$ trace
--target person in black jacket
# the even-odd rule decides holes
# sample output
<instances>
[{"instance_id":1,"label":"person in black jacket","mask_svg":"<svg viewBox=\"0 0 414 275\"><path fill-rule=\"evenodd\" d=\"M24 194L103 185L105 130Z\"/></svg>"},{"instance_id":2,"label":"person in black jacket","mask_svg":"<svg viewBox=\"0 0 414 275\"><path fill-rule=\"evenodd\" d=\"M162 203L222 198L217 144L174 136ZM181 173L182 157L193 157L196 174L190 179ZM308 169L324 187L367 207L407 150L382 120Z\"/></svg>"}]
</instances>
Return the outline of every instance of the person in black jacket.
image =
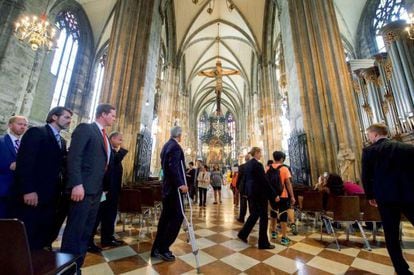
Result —
<instances>
[{"instance_id":1,"label":"person in black jacket","mask_svg":"<svg viewBox=\"0 0 414 275\"><path fill-rule=\"evenodd\" d=\"M178 191L185 193L188 192L188 188L185 184L185 180L184 167L185 163L183 150L179 144L182 136L182 127L176 126L171 129L171 137L162 148L161 155L161 166L164 172L164 176L162 186L163 199L162 200L162 210L158 224L156 237L153 244L151 252L151 257L155 257L163 259L165 261L174 261L175 257L169 249L177 237L183 220L183 216L181 210Z\"/></svg>"},{"instance_id":2,"label":"person in black jacket","mask_svg":"<svg viewBox=\"0 0 414 275\"><path fill-rule=\"evenodd\" d=\"M240 205L239 216L237 220L238 221L242 223L244 223L245 218L247 210L247 201L248 201L246 192L245 187L245 165L252 157L249 152L245 157L245 163L240 165L238 169L238 177L236 185L237 190L239 191L240 197Z\"/></svg>"},{"instance_id":3,"label":"person in black jacket","mask_svg":"<svg viewBox=\"0 0 414 275\"><path fill-rule=\"evenodd\" d=\"M116 117L116 112L114 107L109 104L99 104L96 111L96 117L95 121L89 124L83 123L79 124L75 129L72 135L71 145L68 154L68 182L66 186L70 194L71 200L66 227L63 234L61 250L62 252L74 254L81 256L77 262L78 270L82 266L84 259L95 224L103 189L103 179L111 157L111 149L108 138L106 134L105 127L111 126L114 122Z\"/></svg>"},{"instance_id":4,"label":"person in black jacket","mask_svg":"<svg viewBox=\"0 0 414 275\"><path fill-rule=\"evenodd\" d=\"M386 125L382 124L374 124L367 128L367 134L368 138L372 144L363 149L362 160L362 180L367 198L372 206L378 207L383 222L383 226L386 244L387 249L397 274L413 274L409 271L409 267L403 256L399 239L399 233L401 214L404 214L411 223L414 224L414 185L413 181L414 177L414 170L412 165L414 157L414 146L410 144L406 144L388 139L388 129Z\"/></svg>"},{"instance_id":5,"label":"person in black jacket","mask_svg":"<svg viewBox=\"0 0 414 275\"><path fill-rule=\"evenodd\" d=\"M270 244L267 234L268 220L268 204L269 194L274 194L276 193L271 187L266 178L263 165L259 161L262 155L261 149L257 147L253 147L250 152L253 158L245 164L245 188L248 199L250 215L247 220L242 229L239 231L238 236L242 241L247 243L248 236L259 218L260 217L258 247L260 249L272 249L276 247ZM274 201L275 197L273 197Z\"/></svg>"},{"instance_id":6,"label":"person in black jacket","mask_svg":"<svg viewBox=\"0 0 414 275\"><path fill-rule=\"evenodd\" d=\"M101 202L95 226L94 232L92 235L88 250L90 252L100 252L100 248L96 246L93 240L97 227L101 224L100 236L102 247L111 246L118 246L124 244L122 240L117 240L114 236L115 226L115 222L117 214L119 197L122 185L122 180L123 170L122 161L128 152L129 151L121 147L123 141L123 137L122 133L114 131L109 135L109 139L112 150L110 163L105 175L104 182L105 200Z\"/></svg>"},{"instance_id":7,"label":"person in black jacket","mask_svg":"<svg viewBox=\"0 0 414 275\"><path fill-rule=\"evenodd\" d=\"M45 126L30 128L22 138L16 162L15 194L17 199L16 210L16 217L22 220L25 225L31 249L41 249L49 246L52 238L54 234L57 221L57 213L58 203L63 192L63 169L65 165L66 152L66 142L60 135L60 131L69 127L73 113L67 108L58 106L49 111Z\"/></svg>"}]
</instances>

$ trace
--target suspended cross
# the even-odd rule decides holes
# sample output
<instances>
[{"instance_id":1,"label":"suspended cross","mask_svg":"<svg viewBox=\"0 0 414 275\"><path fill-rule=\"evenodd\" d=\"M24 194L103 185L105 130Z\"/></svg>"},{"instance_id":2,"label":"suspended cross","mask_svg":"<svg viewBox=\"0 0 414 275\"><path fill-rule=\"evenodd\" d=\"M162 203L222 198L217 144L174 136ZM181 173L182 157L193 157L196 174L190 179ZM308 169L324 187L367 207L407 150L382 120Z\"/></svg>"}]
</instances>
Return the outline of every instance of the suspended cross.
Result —
<instances>
[{"instance_id":1,"label":"suspended cross","mask_svg":"<svg viewBox=\"0 0 414 275\"><path fill-rule=\"evenodd\" d=\"M216 69L211 71L202 71L197 74L200 76L204 76L210 78L215 78L216 80L216 86L215 90L216 96L216 100L217 110L216 108L217 115L221 115L221 109L220 105L221 101L221 93L223 88L222 83L222 76L237 75L241 73L237 70L224 70L223 71L221 62L218 58L216 64Z\"/></svg>"}]
</instances>

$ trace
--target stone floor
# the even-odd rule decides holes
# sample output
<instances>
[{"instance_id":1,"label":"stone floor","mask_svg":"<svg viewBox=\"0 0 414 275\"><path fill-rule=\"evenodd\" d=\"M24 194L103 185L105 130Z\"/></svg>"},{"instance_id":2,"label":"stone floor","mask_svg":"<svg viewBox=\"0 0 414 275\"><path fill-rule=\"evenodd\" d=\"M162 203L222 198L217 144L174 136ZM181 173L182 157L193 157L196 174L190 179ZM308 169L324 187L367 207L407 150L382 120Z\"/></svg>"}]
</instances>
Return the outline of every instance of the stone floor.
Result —
<instances>
[{"instance_id":1,"label":"stone floor","mask_svg":"<svg viewBox=\"0 0 414 275\"><path fill-rule=\"evenodd\" d=\"M238 210L233 207L231 193L225 188L223 194L223 203L216 205L212 204L212 193L208 194L207 208L194 207L193 221L199 251L200 267L201 273L218 275L225 274L393 274L393 268L383 242L383 237L379 236L375 244L371 237L372 252L364 249L362 239L356 234L352 235L347 242L344 232L339 232L340 238L341 251L337 250L332 238L324 233L322 242L318 231L309 226L299 222L299 236L288 235L292 242L288 247L278 244L278 240L272 240L277 248L270 250L257 250L257 225L254 229L247 245L236 238L236 234L243 224L238 223L234 218ZM128 244L117 248L105 249L101 254L92 254L88 253L83 268L83 275L103 274L196 274L195 258L192 253L190 245L186 243L186 234L182 231L171 249L176 256L176 261L169 263L151 259L149 255L156 227L151 228L150 233L143 229L143 234L139 234L137 225L127 226L126 231L122 233L122 226L117 227L118 236ZM414 269L414 230L409 225L404 225L404 253L413 271ZM60 246L58 241L55 245Z\"/></svg>"}]
</instances>

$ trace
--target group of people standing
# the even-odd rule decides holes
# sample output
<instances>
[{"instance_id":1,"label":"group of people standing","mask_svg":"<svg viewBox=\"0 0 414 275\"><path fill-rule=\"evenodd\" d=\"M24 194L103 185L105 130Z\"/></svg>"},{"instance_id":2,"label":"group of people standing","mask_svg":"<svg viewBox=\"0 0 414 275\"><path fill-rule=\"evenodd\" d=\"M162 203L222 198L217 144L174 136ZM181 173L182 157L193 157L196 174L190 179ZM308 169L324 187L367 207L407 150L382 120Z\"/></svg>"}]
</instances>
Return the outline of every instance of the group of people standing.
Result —
<instances>
[{"instance_id":1,"label":"group of people standing","mask_svg":"<svg viewBox=\"0 0 414 275\"><path fill-rule=\"evenodd\" d=\"M51 249L52 242L57 238L63 222L67 218L66 225L62 239L61 251L81 256L77 263L79 269L82 265L85 255L97 226L101 222L101 245L119 245L120 241L114 238L114 224L117 212L118 197L121 186L122 170L121 162L128 150L121 148L122 134L116 131L107 136L105 128L112 126L116 118L116 109L111 104L100 104L97 108L94 123L80 123L73 132L69 149L67 148L65 139L61 137L61 131L68 128L72 119L73 111L61 106L55 107L48 112L45 126L32 127L26 131L28 123L26 118L19 116L10 117L7 134L0 138L0 214L0 218L17 218L24 222L31 249Z\"/></svg>"},{"instance_id":2,"label":"group of people standing","mask_svg":"<svg viewBox=\"0 0 414 275\"><path fill-rule=\"evenodd\" d=\"M197 168L194 167L194 163L192 162L189 163L189 167L186 171L186 176L190 194L191 199L195 203L199 202L200 207L206 207L207 193L209 187L211 186L214 191L214 200L213 204L222 203L221 194L222 185L224 184L224 178L219 166L218 164L213 165L212 171L209 171L209 167L204 164L202 160L197 160Z\"/></svg>"}]
</instances>

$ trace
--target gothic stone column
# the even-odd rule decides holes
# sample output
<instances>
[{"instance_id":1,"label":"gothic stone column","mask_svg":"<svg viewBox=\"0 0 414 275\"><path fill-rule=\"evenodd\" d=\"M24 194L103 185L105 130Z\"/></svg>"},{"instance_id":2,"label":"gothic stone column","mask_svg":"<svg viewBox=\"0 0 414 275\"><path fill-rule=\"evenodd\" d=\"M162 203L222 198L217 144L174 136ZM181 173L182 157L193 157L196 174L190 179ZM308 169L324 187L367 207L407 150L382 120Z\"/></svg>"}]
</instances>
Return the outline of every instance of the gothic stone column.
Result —
<instances>
[{"instance_id":1,"label":"gothic stone column","mask_svg":"<svg viewBox=\"0 0 414 275\"><path fill-rule=\"evenodd\" d=\"M347 69L343 47L336 17L333 0L290 0L279 2L282 7L281 22L282 37L284 44L285 60L291 59L287 64L287 70L289 81L289 110L295 115L291 130L299 130L303 127L308 137L308 145L312 179L314 183L319 175L324 171L337 172L348 168L347 172L354 180L359 177L359 166L362 141L358 132L359 128L355 101L352 95L351 81Z\"/></svg>"},{"instance_id":2,"label":"gothic stone column","mask_svg":"<svg viewBox=\"0 0 414 275\"><path fill-rule=\"evenodd\" d=\"M134 159L140 157L136 155L136 145L137 135L144 129L151 130L153 115L153 102L156 80L156 74L159 55L161 26L162 22L159 12L159 0L138 1L134 0L122 0L117 3L115 10L114 21L109 45L108 64L105 72L102 96L102 101L112 103L117 108L118 122L113 128L124 133L124 146L129 149L129 153L124 161L124 181L133 181ZM151 103L147 106L144 104L147 100Z\"/></svg>"}]
</instances>

